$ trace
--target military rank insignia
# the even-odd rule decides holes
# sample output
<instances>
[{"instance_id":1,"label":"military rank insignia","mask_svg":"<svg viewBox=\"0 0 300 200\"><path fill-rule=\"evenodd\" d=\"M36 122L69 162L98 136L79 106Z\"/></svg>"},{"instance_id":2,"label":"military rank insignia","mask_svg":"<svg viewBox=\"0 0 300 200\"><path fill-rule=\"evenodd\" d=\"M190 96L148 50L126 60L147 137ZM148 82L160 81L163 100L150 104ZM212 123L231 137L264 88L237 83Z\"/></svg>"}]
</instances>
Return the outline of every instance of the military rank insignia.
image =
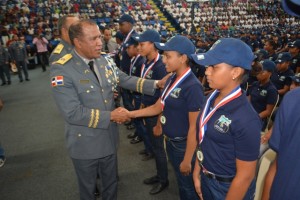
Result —
<instances>
[{"instance_id":1,"label":"military rank insignia","mask_svg":"<svg viewBox=\"0 0 300 200\"><path fill-rule=\"evenodd\" d=\"M56 76L52 78L52 82L50 83L52 83L52 87L60 86L64 85L64 83L63 76Z\"/></svg>"}]
</instances>

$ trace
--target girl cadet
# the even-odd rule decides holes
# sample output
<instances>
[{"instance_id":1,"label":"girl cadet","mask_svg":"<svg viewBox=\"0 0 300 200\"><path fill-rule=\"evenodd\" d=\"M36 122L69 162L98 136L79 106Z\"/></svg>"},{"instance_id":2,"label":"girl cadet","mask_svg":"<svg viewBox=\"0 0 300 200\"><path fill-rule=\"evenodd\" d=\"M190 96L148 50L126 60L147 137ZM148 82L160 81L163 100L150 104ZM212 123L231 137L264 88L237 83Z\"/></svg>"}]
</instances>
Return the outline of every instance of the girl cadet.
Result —
<instances>
[{"instance_id":1,"label":"girl cadet","mask_svg":"<svg viewBox=\"0 0 300 200\"><path fill-rule=\"evenodd\" d=\"M153 128L160 134L164 134L166 145L166 150L169 158L175 171L181 200L193 200L198 198L193 185L193 181L191 172L195 161L194 153L197 145L195 138L196 132L196 119L203 105L204 101L203 89L199 81L192 72L189 66L190 55L195 53L195 48L192 42L186 37L177 35L165 43L154 43L157 49L164 51L163 58L163 62L165 63L167 72L174 72L174 74L168 79L160 97L154 105L137 111L130 112L130 117L134 118L144 116L152 116L161 114L157 126Z\"/></svg>"},{"instance_id":2,"label":"girl cadet","mask_svg":"<svg viewBox=\"0 0 300 200\"><path fill-rule=\"evenodd\" d=\"M199 197L205 199L253 199L255 191L255 176L256 162L259 154L261 123L260 118L250 104L246 96L240 87L241 82L246 78L251 66L254 56L249 46L240 40L231 38L224 38L216 41L209 51L203 54L193 55L193 59L199 64L207 67L205 74L210 87L215 90L208 98L202 111L197 120L197 137L199 144L196 154L197 158L193 174L194 184Z\"/></svg>"}]
</instances>

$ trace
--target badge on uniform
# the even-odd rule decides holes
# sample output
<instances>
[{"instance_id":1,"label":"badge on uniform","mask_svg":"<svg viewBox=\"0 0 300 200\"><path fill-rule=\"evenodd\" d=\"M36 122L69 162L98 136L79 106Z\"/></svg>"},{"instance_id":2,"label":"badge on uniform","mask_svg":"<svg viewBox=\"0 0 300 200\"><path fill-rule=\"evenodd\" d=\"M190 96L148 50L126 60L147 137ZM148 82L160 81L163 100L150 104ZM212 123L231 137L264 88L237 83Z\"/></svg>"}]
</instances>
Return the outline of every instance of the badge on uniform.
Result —
<instances>
[{"instance_id":1,"label":"badge on uniform","mask_svg":"<svg viewBox=\"0 0 300 200\"><path fill-rule=\"evenodd\" d=\"M160 122L164 125L166 122L166 117L163 115L161 115L160 120Z\"/></svg>"},{"instance_id":2,"label":"badge on uniform","mask_svg":"<svg viewBox=\"0 0 300 200\"><path fill-rule=\"evenodd\" d=\"M181 88L176 88L171 92L170 96L174 98L178 98L180 94Z\"/></svg>"},{"instance_id":3,"label":"badge on uniform","mask_svg":"<svg viewBox=\"0 0 300 200\"><path fill-rule=\"evenodd\" d=\"M204 159L203 153L200 148L201 147L199 147L196 153L197 158L199 162L199 164L202 164Z\"/></svg>"},{"instance_id":4,"label":"badge on uniform","mask_svg":"<svg viewBox=\"0 0 300 200\"><path fill-rule=\"evenodd\" d=\"M52 87L59 86L65 85L64 84L63 76L56 76L52 78Z\"/></svg>"},{"instance_id":5,"label":"badge on uniform","mask_svg":"<svg viewBox=\"0 0 300 200\"><path fill-rule=\"evenodd\" d=\"M228 132L229 128L230 125L232 121L224 115L221 115L219 119L214 123L214 128L219 131L219 132L224 133Z\"/></svg>"},{"instance_id":6,"label":"badge on uniform","mask_svg":"<svg viewBox=\"0 0 300 200\"><path fill-rule=\"evenodd\" d=\"M267 94L267 90L261 90L260 95L262 96L266 96Z\"/></svg>"}]
</instances>

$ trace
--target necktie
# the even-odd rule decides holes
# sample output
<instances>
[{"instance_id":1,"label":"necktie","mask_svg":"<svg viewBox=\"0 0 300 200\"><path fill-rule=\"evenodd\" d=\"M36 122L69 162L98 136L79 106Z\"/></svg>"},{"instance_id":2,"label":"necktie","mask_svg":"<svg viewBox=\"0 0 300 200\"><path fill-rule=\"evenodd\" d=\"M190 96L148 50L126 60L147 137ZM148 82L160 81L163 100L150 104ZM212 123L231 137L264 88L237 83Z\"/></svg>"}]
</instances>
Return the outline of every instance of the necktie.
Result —
<instances>
[{"instance_id":1,"label":"necktie","mask_svg":"<svg viewBox=\"0 0 300 200\"><path fill-rule=\"evenodd\" d=\"M94 66L94 61L90 61L88 64L91 70L95 76L99 83L99 80L95 71Z\"/></svg>"},{"instance_id":2,"label":"necktie","mask_svg":"<svg viewBox=\"0 0 300 200\"><path fill-rule=\"evenodd\" d=\"M109 53L108 44L109 43L105 42L105 52L108 53Z\"/></svg>"}]
</instances>

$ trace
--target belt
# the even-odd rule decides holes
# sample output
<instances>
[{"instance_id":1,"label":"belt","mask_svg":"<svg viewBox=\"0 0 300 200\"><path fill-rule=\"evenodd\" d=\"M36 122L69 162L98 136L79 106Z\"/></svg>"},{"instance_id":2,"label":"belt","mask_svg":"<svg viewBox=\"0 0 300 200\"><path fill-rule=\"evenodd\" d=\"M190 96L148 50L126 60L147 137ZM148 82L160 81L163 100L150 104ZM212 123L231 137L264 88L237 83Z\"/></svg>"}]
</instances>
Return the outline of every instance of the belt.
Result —
<instances>
[{"instance_id":1,"label":"belt","mask_svg":"<svg viewBox=\"0 0 300 200\"><path fill-rule=\"evenodd\" d=\"M205 176L211 179L214 179L221 182L233 182L231 181L235 178L233 177L224 177L218 176L210 172L204 171L202 171Z\"/></svg>"},{"instance_id":2,"label":"belt","mask_svg":"<svg viewBox=\"0 0 300 200\"><path fill-rule=\"evenodd\" d=\"M178 142L183 142L187 140L187 137L179 137L171 138L165 135L164 136L167 141Z\"/></svg>"}]
</instances>

